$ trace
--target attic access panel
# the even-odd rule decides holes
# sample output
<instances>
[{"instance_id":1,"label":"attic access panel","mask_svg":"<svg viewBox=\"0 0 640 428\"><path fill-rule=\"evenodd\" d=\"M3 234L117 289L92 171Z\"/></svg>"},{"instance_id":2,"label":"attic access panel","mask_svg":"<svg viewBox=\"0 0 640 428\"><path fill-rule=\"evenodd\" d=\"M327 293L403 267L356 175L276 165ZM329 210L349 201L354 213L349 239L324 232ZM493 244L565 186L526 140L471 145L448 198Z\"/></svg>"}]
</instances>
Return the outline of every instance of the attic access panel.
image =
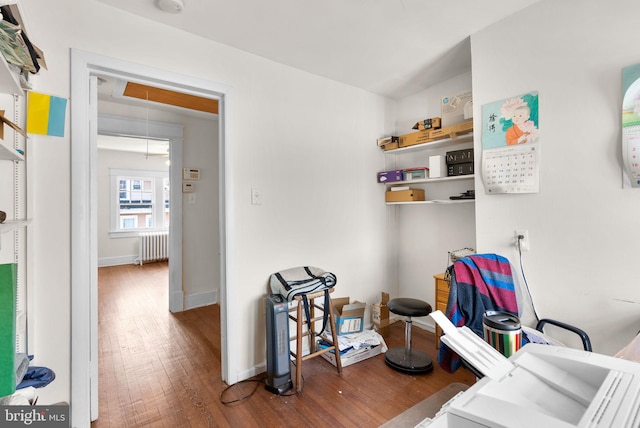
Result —
<instances>
[{"instance_id":1,"label":"attic access panel","mask_svg":"<svg viewBox=\"0 0 640 428\"><path fill-rule=\"evenodd\" d=\"M127 82L123 92L123 96L131 97L189 109L214 114L218 114L218 100L192 95L174 91L136 83L132 82Z\"/></svg>"}]
</instances>

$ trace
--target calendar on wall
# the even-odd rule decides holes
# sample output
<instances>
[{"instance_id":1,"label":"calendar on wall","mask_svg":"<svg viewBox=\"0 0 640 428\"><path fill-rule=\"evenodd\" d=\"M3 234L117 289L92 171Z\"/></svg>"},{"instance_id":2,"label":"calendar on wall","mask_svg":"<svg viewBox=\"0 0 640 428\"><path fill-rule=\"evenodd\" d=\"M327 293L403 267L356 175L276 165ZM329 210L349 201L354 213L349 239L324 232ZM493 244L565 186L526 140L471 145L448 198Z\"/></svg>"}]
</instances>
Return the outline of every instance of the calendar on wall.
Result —
<instances>
[{"instance_id":1,"label":"calendar on wall","mask_svg":"<svg viewBox=\"0 0 640 428\"><path fill-rule=\"evenodd\" d=\"M489 194L496 193L534 193L538 192L538 171L537 144L517 146L511 146L497 149L483 150L482 157L482 172L486 189Z\"/></svg>"},{"instance_id":2,"label":"calendar on wall","mask_svg":"<svg viewBox=\"0 0 640 428\"><path fill-rule=\"evenodd\" d=\"M623 95L622 112L622 150L624 171L625 173L623 183L625 187L640 187L640 64L637 64L623 68L622 73L622 91Z\"/></svg>"},{"instance_id":3,"label":"calendar on wall","mask_svg":"<svg viewBox=\"0 0 640 428\"><path fill-rule=\"evenodd\" d=\"M538 92L532 92L523 95L483 105L482 110L482 176L487 194L512 193L539 193L539 161Z\"/></svg>"}]
</instances>

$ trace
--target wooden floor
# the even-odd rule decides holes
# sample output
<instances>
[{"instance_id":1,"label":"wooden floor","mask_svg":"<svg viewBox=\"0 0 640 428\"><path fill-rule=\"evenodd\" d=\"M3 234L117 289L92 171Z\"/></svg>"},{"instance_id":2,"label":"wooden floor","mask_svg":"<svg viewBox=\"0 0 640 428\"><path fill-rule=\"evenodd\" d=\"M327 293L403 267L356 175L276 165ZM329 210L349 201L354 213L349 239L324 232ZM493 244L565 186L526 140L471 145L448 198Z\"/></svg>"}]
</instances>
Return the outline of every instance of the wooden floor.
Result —
<instances>
[{"instance_id":1,"label":"wooden floor","mask_svg":"<svg viewBox=\"0 0 640 428\"><path fill-rule=\"evenodd\" d=\"M129 265L99 268L99 419L92 424L93 428L118 427L314 427L377 427L452 382L473 383L474 377L468 372L460 370L454 375L446 373L435 364L434 372L424 375L409 375L395 371L387 366L382 355L345 367L342 374L322 358L315 358L303 364L304 388L299 395L279 396L268 392L261 381L240 383L227 390L223 398L228 401L247 396L255 389L255 393L245 400L229 405L221 403L221 395L227 386L221 379L219 306L215 305L172 314L167 309L167 264L156 263L142 266ZM435 358L434 335L414 327L414 347L427 351ZM391 326L386 342L390 346L403 346L405 323L397 322Z\"/></svg>"}]
</instances>

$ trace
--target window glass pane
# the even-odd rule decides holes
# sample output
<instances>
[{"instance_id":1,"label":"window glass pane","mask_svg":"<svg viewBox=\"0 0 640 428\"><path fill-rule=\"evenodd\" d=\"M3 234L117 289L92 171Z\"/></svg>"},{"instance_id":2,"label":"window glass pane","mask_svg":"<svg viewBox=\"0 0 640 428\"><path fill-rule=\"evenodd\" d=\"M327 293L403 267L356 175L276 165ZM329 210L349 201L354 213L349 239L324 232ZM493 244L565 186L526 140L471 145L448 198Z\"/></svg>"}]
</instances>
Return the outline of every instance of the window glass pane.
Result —
<instances>
[{"instance_id":1,"label":"window glass pane","mask_svg":"<svg viewBox=\"0 0 640 428\"><path fill-rule=\"evenodd\" d=\"M120 225L121 229L133 229L137 228L137 218L133 216L122 216L121 214L120 219Z\"/></svg>"},{"instance_id":2,"label":"window glass pane","mask_svg":"<svg viewBox=\"0 0 640 428\"><path fill-rule=\"evenodd\" d=\"M169 227L170 195L170 178L163 176L167 173L156 171L140 171L142 176L136 176L137 171L131 171L131 175L116 175L113 182L115 187L112 191L118 193L114 195L114 200L117 205L112 212L118 212L115 222L117 230L132 230L161 229Z\"/></svg>"},{"instance_id":3,"label":"window glass pane","mask_svg":"<svg viewBox=\"0 0 640 428\"><path fill-rule=\"evenodd\" d=\"M153 214L153 203L154 195L153 188L154 178L118 177L119 187L119 204L120 228L125 229L146 229L154 227Z\"/></svg>"}]
</instances>

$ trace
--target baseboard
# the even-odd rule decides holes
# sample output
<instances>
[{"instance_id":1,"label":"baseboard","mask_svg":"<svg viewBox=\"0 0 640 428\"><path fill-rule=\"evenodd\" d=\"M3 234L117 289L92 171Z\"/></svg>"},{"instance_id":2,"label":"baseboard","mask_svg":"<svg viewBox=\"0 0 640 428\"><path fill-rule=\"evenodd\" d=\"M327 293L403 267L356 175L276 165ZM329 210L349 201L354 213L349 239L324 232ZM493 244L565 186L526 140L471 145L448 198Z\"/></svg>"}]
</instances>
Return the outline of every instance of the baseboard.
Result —
<instances>
[{"instance_id":1,"label":"baseboard","mask_svg":"<svg viewBox=\"0 0 640 428\"><path fill-rule=\"evenodd\" d=\"M238 381L249 379L262 373L266 373L266 361L263 363L261 363L239 373L238 377Z\"/></svg>"},{"instance_id":2,"label":"baseboard","mask_svg":"<svg viewBox=\"0 0 640 428\"><path fill-rule=\"evenodd\" d=\"M102 258L98 259L98 267L103 267L123 265L132 264L136 264L137 256L133 255L131 256L126 256L110 257Z\"/></svg>"},{"instance_id":3,"label":"baseboard","mask_svg":"<svg viewBox=\"0 0 640 428\"><path fill-rule=\"evenodd\" d=\"M420 318L414 318L412 319L412 323L416 326L432 333L435 333L435 323L431 317L422 317Z\"/></svg>"},{"instance_id":4,"label":"baseboard","mask_svg":"<svg viewBox=\"0 0 640 428\"><path fill-rule=\"evenodd\" d=\"M186 294L184 301L184 309L186 310L209 305L214 304L218 302L218 290L214 290L209 292L187 295Z\"/></svg>"},{"instance_id":5,"label":"baseboard","mask_svg":"<svg viewBox=\"0 0 640 428\"><path fill-rule=\"evenodd\" d=\"M423 317L417 318L413 317L412 320L413 327L414 326L430 332L435 334L435 323L431 317ZM389 319L393 322L399 321L404 322L405 318L404 316L396 315L392 314Z\"/></svg>"}]
</instances>

